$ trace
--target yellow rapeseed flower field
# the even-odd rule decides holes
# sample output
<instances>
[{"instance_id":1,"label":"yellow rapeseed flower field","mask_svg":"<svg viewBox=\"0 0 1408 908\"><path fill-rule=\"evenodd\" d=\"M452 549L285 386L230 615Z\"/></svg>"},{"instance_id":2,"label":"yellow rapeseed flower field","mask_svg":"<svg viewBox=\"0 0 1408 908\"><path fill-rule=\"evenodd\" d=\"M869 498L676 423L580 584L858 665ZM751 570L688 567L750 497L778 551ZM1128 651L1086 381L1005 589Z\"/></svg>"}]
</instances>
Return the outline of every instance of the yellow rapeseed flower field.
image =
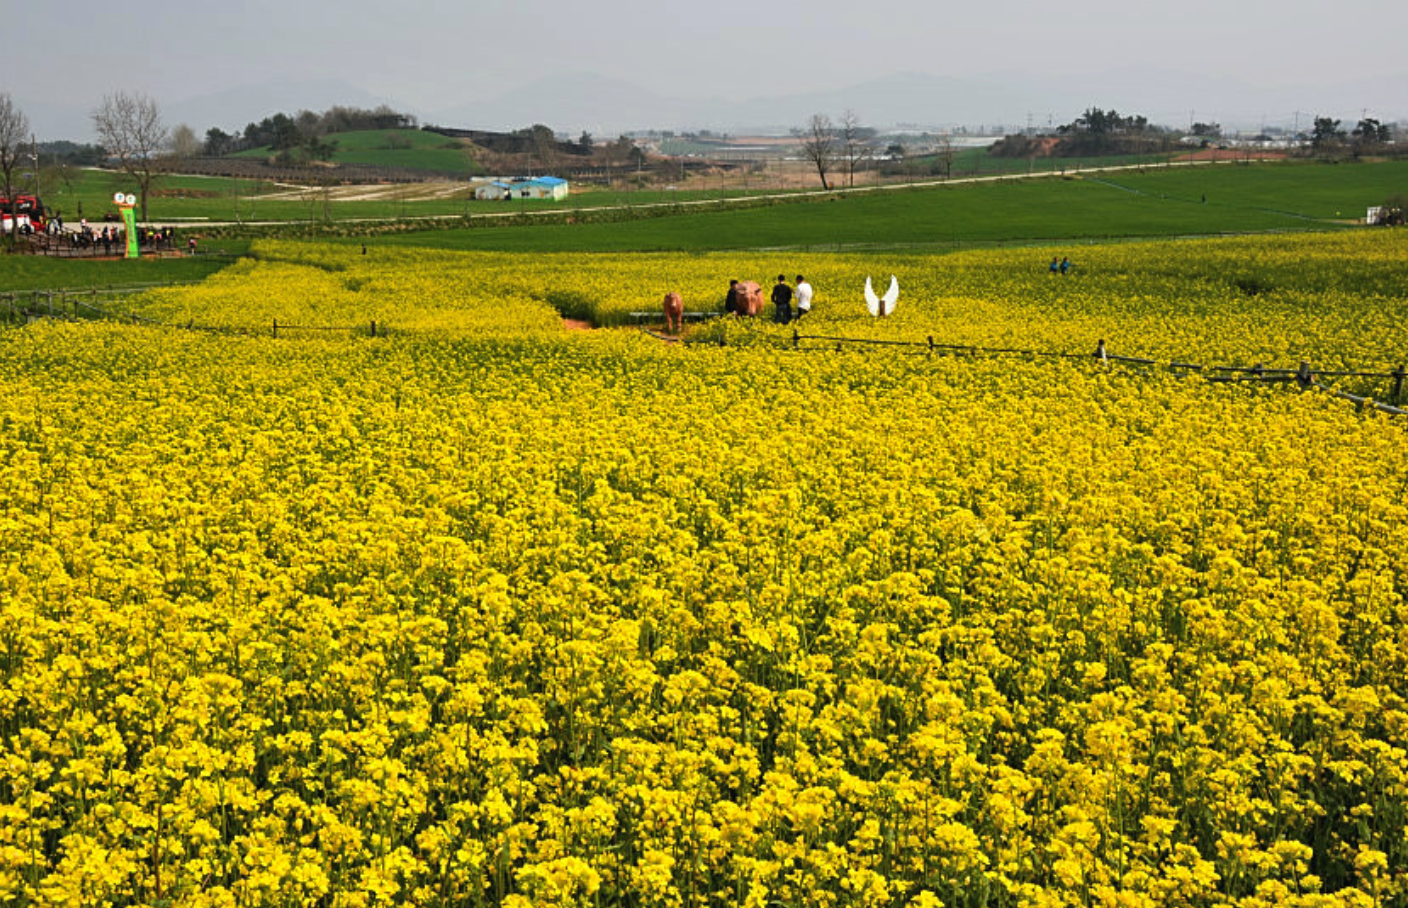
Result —
<instances>
[{"instance_id":1,"label":"yellow rapeseed flower field","mask_svg":"<svg viewBox=\"0 0 1408 908\"><path fill-rule=\"evenodd\" d=\"M1390 373L1408 354L1408 257L1388 232L924 256L459 254L272 242L201 286L154 291L133 304L154 323L53 321L0 329L0 903L21 906L921 906L1406 905L1408 893L1408 421L1298 386L1211 382L1167 362ZM691 330L698 344L666 344L632 329L565 332L561 311L609 326L679 290L689 310L719 310L727 280L801 273L818 289L803 335L919 342L908 348L793 339L793 326L721 319ZM893 318L869 318L859 288L895 273L903 290ZM1079 354L1068 358L928 351L936 343ZM1384 400L1389 380L1343 376L1335 386ZM1089 355L1098 341L1156 367L1100 363ZM1072 255L1070 275L1046 273L1051 253Z\"/></svg>"}]
</instances>

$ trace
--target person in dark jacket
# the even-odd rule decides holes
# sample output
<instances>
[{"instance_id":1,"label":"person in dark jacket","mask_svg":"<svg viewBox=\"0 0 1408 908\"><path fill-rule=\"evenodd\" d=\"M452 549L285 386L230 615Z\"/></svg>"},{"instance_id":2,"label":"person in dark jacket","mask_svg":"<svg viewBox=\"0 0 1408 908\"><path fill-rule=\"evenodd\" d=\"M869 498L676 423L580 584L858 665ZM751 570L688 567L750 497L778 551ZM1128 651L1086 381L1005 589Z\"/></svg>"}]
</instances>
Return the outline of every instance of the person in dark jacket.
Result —
<instances>
[{"instance_id":1,"label":"person in dark jacket","mask_svg":"<svg viewBox=\"0 0 1408 908\"><path fill-rule=\"evenodd\" d=\"M771 293L771 300L775 307L774 320L781 324L787 324L792 320L791 303L794 294L791 286L787 284L785 275L780 274Z\"/></svg>"},{"instance_id":2,"label":"person in dark jacket","mask_svg":"<svg viewBox=\"0 0 1408 908\"><path fill-rule=\"evenodd\" d=\"M724 308L726 313L732 314L738 312L737 279L731 279L728 291L726 295Z\"/></svg>"}]
</instances>

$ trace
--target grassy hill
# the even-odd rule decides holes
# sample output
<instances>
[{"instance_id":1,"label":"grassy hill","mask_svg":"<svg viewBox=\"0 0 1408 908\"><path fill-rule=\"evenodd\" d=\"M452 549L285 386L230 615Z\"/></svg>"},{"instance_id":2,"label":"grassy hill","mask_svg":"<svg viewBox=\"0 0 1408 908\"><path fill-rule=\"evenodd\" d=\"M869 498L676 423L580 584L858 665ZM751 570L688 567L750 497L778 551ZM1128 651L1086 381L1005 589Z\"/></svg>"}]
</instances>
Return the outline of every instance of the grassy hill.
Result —
<instances>
[{"instance_id":1,"label":"grassy hill","mask_svg":"<svg viewBox=\"0 0 1408 908\"><path fill-rule=\"evenodd\" d=\"M483 171L466 153L467 146L457 140L433 133L412 129L349 131L330 135L325 140L337 144L331 162L342 164L356 164L424 170L457 174L477 175ZM239 152L238 157L267 158L277 154L272 148L265 147Z\"/></svg>"}]
</instances>

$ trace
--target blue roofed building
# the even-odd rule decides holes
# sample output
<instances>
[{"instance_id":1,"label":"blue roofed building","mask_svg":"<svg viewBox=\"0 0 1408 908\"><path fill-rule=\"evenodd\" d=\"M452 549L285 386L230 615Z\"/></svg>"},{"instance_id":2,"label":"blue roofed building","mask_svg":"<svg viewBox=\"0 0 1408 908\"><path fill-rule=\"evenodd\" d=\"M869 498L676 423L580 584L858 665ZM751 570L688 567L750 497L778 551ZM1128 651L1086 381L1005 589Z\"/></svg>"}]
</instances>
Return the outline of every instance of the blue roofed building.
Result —
<instances>
[{"instance_id":1,"label":"blue roofed building","mask_svg":"<svg viewBox=\"0 0 1408 908\"><path fill-rule=\"evenodd\" d=\"M560 178L552 177L500 179L478 185L474 191L475 199L488 200L521 199L548 199L559 200L567 197L570 190L568 181Z\"/></svg>"},{"instance_id":2,"label":"blue roofed building","mask_svg":"<svg viewBox=\"0 0 1408 908\"><path fill-rule=\"evenodd\" d=\"M474 197L479 200L501 200L513 198L513 185L505 181L496 180L491 182L477 186L474 191Z\"/></svg>"}]
</instances>

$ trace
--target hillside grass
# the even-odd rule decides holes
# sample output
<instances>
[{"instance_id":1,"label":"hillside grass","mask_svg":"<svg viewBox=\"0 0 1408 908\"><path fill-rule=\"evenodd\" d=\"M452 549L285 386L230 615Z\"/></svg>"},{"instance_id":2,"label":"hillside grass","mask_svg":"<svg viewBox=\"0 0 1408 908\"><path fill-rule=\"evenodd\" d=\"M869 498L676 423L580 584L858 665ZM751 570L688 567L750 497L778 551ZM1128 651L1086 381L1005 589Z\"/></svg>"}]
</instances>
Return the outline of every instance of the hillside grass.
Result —
<instances>
[{"instance_id":1,"label":"hillside grass","mask_svg":"<svg viewBox=\"0 0 1408 908\"><path fill-rule=\"evenodd\" d=\"M484 170L467 154L467 146L452 138L416 129L388 129L345 132L326 136L325 140L337 145L330 161L340 164L358 164L410 169L462 175L480 175ZM234 157L257 159L274 157L277 153L271 146L239 151Z\"/></svg>"}]
</instances>

